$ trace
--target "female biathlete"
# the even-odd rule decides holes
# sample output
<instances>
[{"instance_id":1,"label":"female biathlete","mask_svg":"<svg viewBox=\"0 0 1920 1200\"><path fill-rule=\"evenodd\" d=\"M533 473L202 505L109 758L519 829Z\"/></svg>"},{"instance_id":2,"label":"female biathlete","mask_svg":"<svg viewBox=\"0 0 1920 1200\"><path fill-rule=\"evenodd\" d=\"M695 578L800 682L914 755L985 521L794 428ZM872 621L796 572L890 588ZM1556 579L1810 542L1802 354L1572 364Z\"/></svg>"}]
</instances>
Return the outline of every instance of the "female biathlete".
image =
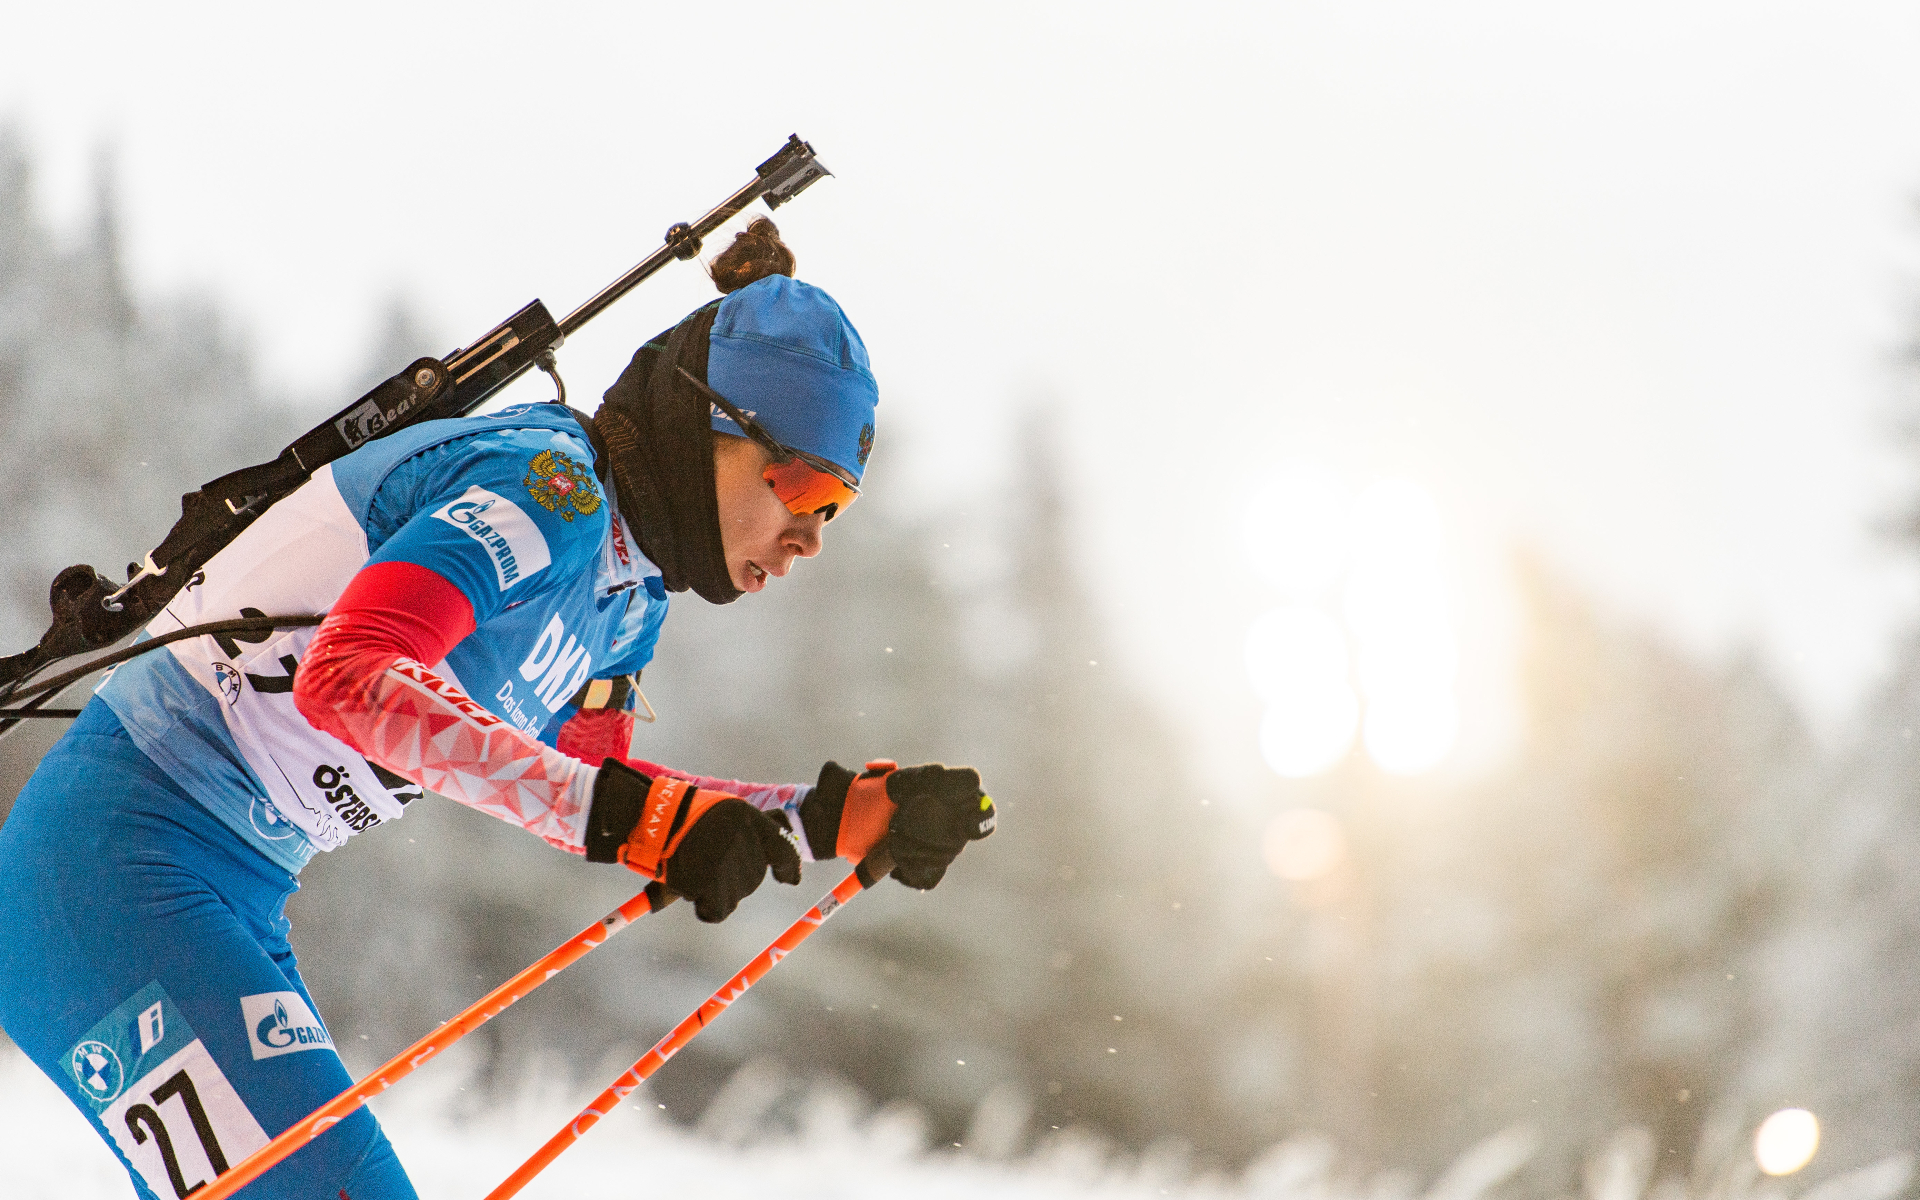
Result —
<instances>
[{"instance_id":1,"label":"female biathlete","mask_svg":"<svg viewBox=\"0 0 1920 1200\"><path fill-rule=\"evenodd\" d=\"M422 423L376 441L322 469L219 552L148 628L152 635L240 615L329 614L318 628L182 640L119 666L32 776L0 831L0 1025L96 1125L148 1200L179 1200L351 1084L290 950L284 905L308 859L389 820L427 788L510 822L592 863L620 863L690 899L701 921L722 921L767 875L795 884L803 859L858 858L889 833L897 880L930 889L966 843L992 831L994 812L972 769L874 763L858 774L828 762L814 784L765 785L696 777L632 757L632 676L649 662L673 591L726 604L820 551L825 524L853 501L872 445L877 390L860 337L827 293L792 278L793 256L762 218L709 268L724 294L639 351L591 418L558 404L523 405L488 417ZM388 1200L416 1195L374 1117L364 1107L243 1190L246 1197Z\"/></svg>"}]
</instances>

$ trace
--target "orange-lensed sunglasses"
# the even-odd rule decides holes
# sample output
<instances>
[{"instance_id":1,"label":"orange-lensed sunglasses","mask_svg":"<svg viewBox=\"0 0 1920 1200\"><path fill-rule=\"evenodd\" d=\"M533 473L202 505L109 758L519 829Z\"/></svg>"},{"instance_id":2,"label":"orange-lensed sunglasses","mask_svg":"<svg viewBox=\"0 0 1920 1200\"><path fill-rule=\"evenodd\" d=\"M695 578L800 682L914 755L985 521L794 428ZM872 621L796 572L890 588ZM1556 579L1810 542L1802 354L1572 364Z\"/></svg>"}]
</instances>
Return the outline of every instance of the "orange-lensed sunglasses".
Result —
<instances>
[{"instance_id":1,"label":"orange-lensed sunglasses","mask_svg":"<svg viewBox=\"0 0 1920 1200\"><path fill-rule=\"evenodd\" d=\"M782 444L755 419L738 408L683 367L678 367L679 373L748 435L771 453L775 461L762 474L783 504L796 516L822 512L828 521L858 498L859 489L839 467L816 456Z\"/></svg>"}]
</instances>

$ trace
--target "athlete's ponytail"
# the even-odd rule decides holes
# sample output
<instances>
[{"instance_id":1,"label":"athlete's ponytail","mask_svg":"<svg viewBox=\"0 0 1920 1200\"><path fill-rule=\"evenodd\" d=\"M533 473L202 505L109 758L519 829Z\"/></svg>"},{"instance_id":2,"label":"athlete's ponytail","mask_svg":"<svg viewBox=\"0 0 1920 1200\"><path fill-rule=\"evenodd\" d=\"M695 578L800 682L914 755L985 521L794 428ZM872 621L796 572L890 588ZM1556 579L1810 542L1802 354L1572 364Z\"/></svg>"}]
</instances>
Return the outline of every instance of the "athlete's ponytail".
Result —
<instances>
[{"instance_id":1,"label":"athlete's ponytail","mask_svg":"<svg viewBox=\"0 0 1920 1200\"><path fill-rule=\"evenodd\" d=\"M710 276L720 292L729 294L763 278L777 274L792 277L797 263L793 252L781 239L776 225L769 218L761 217L752 221L745 230L736 235L733 243L712 259L707 267Z\"/></svg>"}]
</instances>

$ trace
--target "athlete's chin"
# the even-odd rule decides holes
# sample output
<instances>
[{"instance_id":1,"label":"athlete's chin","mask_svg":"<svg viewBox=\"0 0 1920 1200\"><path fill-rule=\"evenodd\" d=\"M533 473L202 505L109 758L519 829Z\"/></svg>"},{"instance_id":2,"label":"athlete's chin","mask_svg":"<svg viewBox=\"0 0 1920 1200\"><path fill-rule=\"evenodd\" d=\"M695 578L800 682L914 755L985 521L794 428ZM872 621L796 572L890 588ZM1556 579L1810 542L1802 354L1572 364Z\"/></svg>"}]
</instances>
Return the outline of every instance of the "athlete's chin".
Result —
<instances>
[{"instance_id":1,"label":"athlete's chin","mask_svg":"<svg viewBox=\"0 0 1920 1200\"><path fill-rule=\"evenodd\" d=\"M736 590L746 593L756 593L766 588L769 576L749 561L744 561L735 565L730 573Z\"/></svg>"}]
</instances>

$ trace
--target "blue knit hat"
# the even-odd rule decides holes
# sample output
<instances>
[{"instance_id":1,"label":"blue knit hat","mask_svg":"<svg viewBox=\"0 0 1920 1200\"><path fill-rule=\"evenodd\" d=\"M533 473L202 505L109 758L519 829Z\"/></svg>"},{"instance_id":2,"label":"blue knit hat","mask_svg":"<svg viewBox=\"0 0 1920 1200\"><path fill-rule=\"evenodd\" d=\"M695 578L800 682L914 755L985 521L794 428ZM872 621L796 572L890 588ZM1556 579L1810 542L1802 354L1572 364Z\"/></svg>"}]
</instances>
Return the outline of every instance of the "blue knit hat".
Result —
<instances>
[{"instance_id":1,"label":"blue knit hat","mask_svg":"<svg viewBox=\"0 0 1920 1200\"><path fill-rule=\"evenodd\" d=\"M856 482L861 478L873 444L877 387L862 340L837 303L824 290L783 275L771 275L728 294L721 302L709 338L707 384L762 425L780 442L843 467ZM744 432L715 405L710 424L716 432L745 437Z\"/></svg>"}]
</instances>

